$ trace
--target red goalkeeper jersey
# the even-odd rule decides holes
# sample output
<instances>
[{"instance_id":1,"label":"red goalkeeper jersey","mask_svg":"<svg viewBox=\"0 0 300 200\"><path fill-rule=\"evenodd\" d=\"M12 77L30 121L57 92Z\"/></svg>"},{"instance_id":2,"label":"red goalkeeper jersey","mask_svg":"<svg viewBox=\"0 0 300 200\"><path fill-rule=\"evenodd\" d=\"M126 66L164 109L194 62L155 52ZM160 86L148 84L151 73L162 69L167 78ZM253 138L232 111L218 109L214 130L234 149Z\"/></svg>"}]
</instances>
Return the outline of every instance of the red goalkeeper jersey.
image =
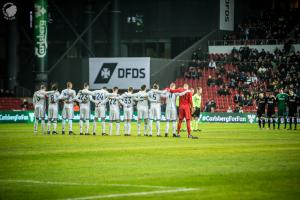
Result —
<instances>
[{"instance_id":1,"label":"red goalkeeper jersey","mask_svg":"<svg viewBox=\"0 0 300 200\"><path fill-rule=\"evenodd\" d=\"M184 107L186 106L193 107L192 97L192 93L190 92L189 92L184 95L179 97L179 107ZM177 88L179 89L175 89L173 90L169 89L170 92L175 93L180 93L185 91L185 89L183 88Z\"/></svg>"}]
</instances>

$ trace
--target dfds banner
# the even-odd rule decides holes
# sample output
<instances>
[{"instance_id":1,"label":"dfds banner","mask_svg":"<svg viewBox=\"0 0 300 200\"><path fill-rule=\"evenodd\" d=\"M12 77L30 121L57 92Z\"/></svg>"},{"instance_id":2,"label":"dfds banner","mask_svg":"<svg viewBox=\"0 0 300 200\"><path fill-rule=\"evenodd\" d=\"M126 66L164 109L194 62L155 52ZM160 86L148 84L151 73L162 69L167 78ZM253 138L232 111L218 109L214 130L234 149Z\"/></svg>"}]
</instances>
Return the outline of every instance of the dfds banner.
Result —
<instances>
[{"instance_id":1,"label":"dfds banner","mask_svg":"<svg viewBox=\"0 0 300 200\"><path fill-rule=\"evenodd\" d=\"M131 86L135 89L139 89L142 84L146 84L148 88L150 85L150 58L140 57L136 58L89 58L89 83L91 89L99 89L105 86L109 88L116 86L122 89L126 89Z\"/></svg>"},{"instance_id":2,"label":"dfds banner","mask_svg":"<svg viewBox=\"0 0 300 200\"><path fill-rule=\"evenodd\" d=\"M233 31L234 29L234 0L220 0L220 30L224 30Z\"/></svg>"}]
</instances>

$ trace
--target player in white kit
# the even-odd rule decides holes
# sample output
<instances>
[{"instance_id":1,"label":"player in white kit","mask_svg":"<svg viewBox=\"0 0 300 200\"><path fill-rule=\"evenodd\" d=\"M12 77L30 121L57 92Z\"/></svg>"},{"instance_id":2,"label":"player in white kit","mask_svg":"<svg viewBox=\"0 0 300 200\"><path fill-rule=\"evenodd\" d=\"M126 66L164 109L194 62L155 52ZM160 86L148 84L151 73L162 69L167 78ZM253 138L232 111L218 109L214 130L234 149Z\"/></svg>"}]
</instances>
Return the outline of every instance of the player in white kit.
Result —
<instances>
[{"instance_id":1,"label":"player in white kit","mask_svg":"<svg viewBox=\"0 0 300 200\"><path fill-rule=\"evenodd\" d=\"M45 85L41 85L40 88L40 90L36 91L33 96L34 114L35 119L34 122L34 133L37 134L38 127L38 123L39 119L41 121L42 133L44 133L45 129L45 116L46 98L46 87Z\"/></svg>"},{"instance_id":2,"label":"player in white kit","mask_svg":"<svg viewBox=\"0 0 300 200\"><path fill-rule=\"evenodd\" d=\"M93 101L93 99L91 95L85 93L81 90L80 90L77 95L75 99L78 103L79 101L80 111L80 135L83 135L83 121L85 121L86 128L85 131L85 135L89 135L89 129L90 111L90 101ZM84 83L84 87L83 90L87 90L89 89L89 85L86 83Z\"/></svg>"},{"instance_id":3,"label":"player in white kit","mask_svg":"<svg viewBox=\"0 0 300 200\"><path fill-rule=\"evenodd\" d=\"M102 128L102 136L108 135L106 133L105 119L106 117L106 101L104 101L108 98L108 94L109 94L106 87L102 88L103 89L93 91L92 94L94 96L95 110L93 126L93 135L96 135L97 126L97 122L99 118L101 118Z\"/></svg>"},{"instance_id":4,"label":"player in white kit","mask_svg":"<svg viewBox=\"0 0 300 200\"><path fill-rule=\"evenodd\" d=\"M58 104L60 95L58 91L57 85L55 84L53 84L51 88L52 91L51 91L47 93L48 101L48 120L47 129L47 133L50 134L51 123L53 123L52 135L53 134L57 134L56 130L57 128L58 110Z\"/></svg>"},{"instance_id":5,"label":"player in white kit","mask_svg":"<svg viewBox=\"0 0 300 200\"><path fill-rule=\"evenodd\" d=\"M74 115L73 107L74 105L74 98L76 97L76 93L75 90L72 89L72 84L73 83L69 82L67 84L67 89L64 89L61 93L60 97L58 97L64 101L64 104L62 114L62 134L65 134L65 131L66 119L68 119L69 127L69 135L70 135L74 134L72 130L72 122Z\"/></svg>"},{"instance_id":6,"label":"player in white kit","mask_svg":"<svg viewBox=\"0 0 300 200\"><path fill-rule=\"evenodd\" d=\"M109 96L107 100L109 104L109 121L110 119L109 126L109 134L111 137L112 133L113 127L113 122L117 123L116 124L116 135L119 136L120 136L120 108L118 91L118 87L114 87L113 89L113 93L109 94Z\"/></svg>"},{"instance_id":7,"label":"player in white kit","mask_svg":"<svg viewBox=\"0 0 300 200\"><path fill-rule=\"evenodd\" d=\"M152 136L152 124L154 119L156 122L156 126L157 136L160 137L161 137L160 132L160 127L161 109L161 96L167 92L165 91L160 91L159 89L159 85L155 83L153 86L153 87L148 93L148 99L150 103L149 118L150 118L149 129L149 136Z\"/></svg>"},{"instance_id":8,"label":"player in white kit","mask_svg":"<svg viewBox=\"0 0 300 200\"><path fill-rule=\"evenodd\" d=\"M182 96L186 94L186 93L191 91L187 90L181 93L172 93L167 90L166 94L162 96L166 98L166 109L165 116L166 120L165 137L168 137L169 127L169 122L172 122L172 130L173 136L176 135L176 125L177 115L176 100L177 96ZM170 89L174 90L176 87L175 83L171 83L170 85Z\"/></svg>"},{"instance_id":9,"label":"player in white kit","mask_svg":"<svg viewBox=\"0 0 300 200\"><path fill-rule=\"evenodd\" d=\"M141 90L137 93L134 94L134 100L137 101L137 107L138 117L137 122L138 136L140 136L140 132L141 122L142 118L144 121L144 136L149 136L147 135L148 125L149 112L148 99L148 95L146 91L146 85L142 85L141 88Z\"/></svg>"},{"instance_id":10,"label":"player in white kit","mask_svg":"<svg viewBox=\"0 0 300 200\"><path fill-rule=\"evenodd\" d=\"M120 96L119 101L122 105L123 106L124 120L124 136L130 136L131 125L131 121L132 119L133 113L134 97L132 93L134 88L130 87L128 89L128 92L126 92Z\"/></svg>"}]
</instances>

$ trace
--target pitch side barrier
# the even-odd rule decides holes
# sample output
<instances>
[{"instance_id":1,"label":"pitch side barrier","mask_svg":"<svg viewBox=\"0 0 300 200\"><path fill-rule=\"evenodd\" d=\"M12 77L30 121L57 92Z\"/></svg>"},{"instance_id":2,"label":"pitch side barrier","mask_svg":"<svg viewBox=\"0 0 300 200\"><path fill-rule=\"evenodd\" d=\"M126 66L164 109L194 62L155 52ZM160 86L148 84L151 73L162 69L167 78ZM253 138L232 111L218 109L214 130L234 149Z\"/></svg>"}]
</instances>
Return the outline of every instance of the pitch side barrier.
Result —
<instances>
[{"instance_id":1,"label":"pitch side barrier","mask_svg":"<svg viewBox=\"0 0 300 200\"><path fill-rule=\"evenodd\" d=\"M203 112L202 114L201 112L199 119L201 122L210 123L255 123L257 122L257 118L255 113L209 113ZM34 115L33 111L0 111L0 123L32 123L34 120ZM75 122L79 121L79 112L75 112L73 121ZM133 121L137 121L137 114L138 113L134 112L133 117ZM166 121L164 113L162 113L161 121ZM62 116L60 111L58 121L62 121ZM124 118L123 116L123 112L121 112L120 118L122 122ZM94 112L92 112L91 115L91 121L94 117ZM105 120L107 121L109 120L108 113ZM298 118L297 120L299 124L300 123L300 119ZM47 114L45 119L47 120ZM98 120L101 121L101 119Z\"/></svg>"}]
</instances>

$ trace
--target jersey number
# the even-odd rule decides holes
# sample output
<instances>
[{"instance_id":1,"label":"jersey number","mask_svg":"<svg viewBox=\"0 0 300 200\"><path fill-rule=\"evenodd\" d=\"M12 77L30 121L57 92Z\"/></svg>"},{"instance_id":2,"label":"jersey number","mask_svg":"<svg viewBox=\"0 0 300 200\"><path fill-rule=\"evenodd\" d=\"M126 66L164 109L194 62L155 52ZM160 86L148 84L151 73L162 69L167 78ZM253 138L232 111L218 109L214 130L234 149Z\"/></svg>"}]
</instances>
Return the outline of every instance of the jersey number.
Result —
<instances>
[{"instance_id":1,"label":"jersey number","mask_svg":"<svg viewBox=\"0 0 300 200\"><path fill-rule=\"evenodd\" d=\"M109 99L109 104L112 105L116 105L117 101L116 99Z\"/></svg>"},{"instance_id":2,"label":"jersey number","mask_svg":"<svg viewBox=\"0 0 300 200\"><path fill-rule=\"evenodd\" d=\"M131 104L131 98L129 97L125 97L124 99L124 103L127 104Z\"/></svg>"},{"instance_id":3,"label":"jersey number","mask_svg":"<svg viewBox=\"0 0 300 200\"><path fill-rule=\"evenodd\" d=\"M103 94L97 94L96 97L97 100L101 100L101 102L104 98Z\"/></svg>"},{"instance_id":4,"label":"jersey number","mask_svg":"<svg viewBox=\"0 0 300 200\"><path fill-rule=\"evenodd\" d=\"M51 95L50 98L51 103L55 103L54 95Z\"/></svg>"},{"instance_id":5,"label":"jersey number","mask_svg":"<svg viewBox=\"0 0 300 200\"><path fill-rule=\"evenodd\" d=\"M89 97L85 94L81 95L80 95L79 99L83 102L86 102L88 98Z\"/></svg>"},{"instance_id":6,"label":"jersey number","mask_svg":"<svg viewBox=\"0 0 300 200\"><path fill-rule=\"evenodd\" d=\"M152 94L152 99L154 100L158 99L157 98L155 94Z\"/></svg>"}]
</instances>

